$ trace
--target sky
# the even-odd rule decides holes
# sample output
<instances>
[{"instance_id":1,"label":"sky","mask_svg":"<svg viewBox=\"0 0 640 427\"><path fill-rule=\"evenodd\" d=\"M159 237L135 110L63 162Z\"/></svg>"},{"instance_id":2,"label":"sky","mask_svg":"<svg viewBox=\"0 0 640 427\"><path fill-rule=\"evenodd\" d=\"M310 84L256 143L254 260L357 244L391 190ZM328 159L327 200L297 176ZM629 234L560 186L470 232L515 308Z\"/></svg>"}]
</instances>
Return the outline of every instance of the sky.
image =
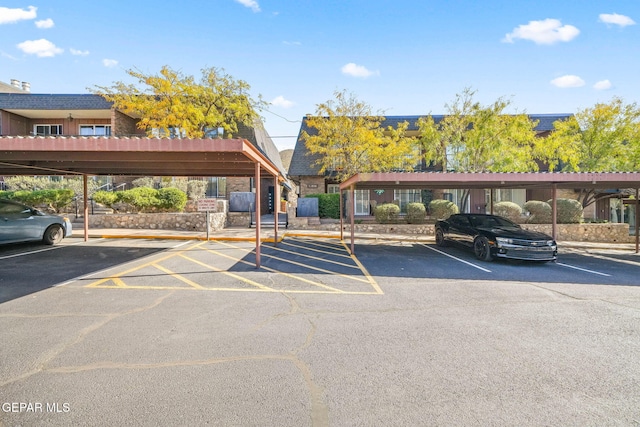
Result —
<instances>
[{"instance_id":1,"label":"sky","mask_svg":"<svg viewBox=\"0 0 640 427\"><path fill-rule=\"evenodd\" d=\"M13 79L30 83L32 93L88 94L95 86L109 86L118 81L132 82L125 70L134 69L153 75L165 65L199 79L202 68L217 67L250 85L252 98L261 97L270 104L261 112L266 129L280 150L294 148L303 116L317 112L317 105L333 99L336 91L348 91L377 113L388 116L446 114L446 106L467 88L477 91L474 99L487 105L503 97L510 101L510 113L572 113L618 97L631 104L640 100L640 0L481 0L392 0L183 0L179 2L43 0L0 1L0 81L8 83Z\"/></svg>"}]
</instances>

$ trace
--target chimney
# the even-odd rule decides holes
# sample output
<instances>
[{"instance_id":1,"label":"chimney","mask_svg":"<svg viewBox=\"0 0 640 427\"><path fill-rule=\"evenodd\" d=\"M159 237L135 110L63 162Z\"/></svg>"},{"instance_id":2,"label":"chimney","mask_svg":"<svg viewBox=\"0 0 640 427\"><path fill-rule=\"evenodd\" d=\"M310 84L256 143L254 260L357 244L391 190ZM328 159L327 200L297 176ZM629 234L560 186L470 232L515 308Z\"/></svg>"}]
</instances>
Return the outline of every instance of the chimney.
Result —
<instances>
[{"instance_id":1,"label":"chimney","mask_svg":"<svg viewBox=\"0 0 640 427\"><path fill-rule=\"evenodd\" d=\"M26 92L30 92L30 83L28 82L22 82L22 90Z\"/></svg>"},{"instance_id":2,"label":"chimney","mask_svg":"<svg viewBox=\"0 0 640 427\"><path fill-rule=\"evenodd\" d=\"M11 86L18 88L20 88L20 81L16 79L11 79L10 82Z\"/></svg>"}]
</instances>

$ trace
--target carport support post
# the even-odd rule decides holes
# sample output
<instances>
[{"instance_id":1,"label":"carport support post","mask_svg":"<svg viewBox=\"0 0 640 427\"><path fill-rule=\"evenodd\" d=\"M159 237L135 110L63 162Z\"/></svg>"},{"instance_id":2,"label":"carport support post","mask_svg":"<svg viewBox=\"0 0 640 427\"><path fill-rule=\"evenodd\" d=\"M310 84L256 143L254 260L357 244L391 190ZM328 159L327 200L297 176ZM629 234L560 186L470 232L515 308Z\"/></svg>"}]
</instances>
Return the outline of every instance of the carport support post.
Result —
<instances>
[{"instance_id":1,"label":"carport support post","mask_svg":"<svg viewBox=\"0 0 640 427\"><path fill-rule=\"evenodd\" d=\"M350 193L349 197L350 203L350 213L351 235L351 252L352 256L355 253L354 244L355 218L354 219L355 205L355 186L353 183L350 187Z\"/></svg>"},{"instance_id":2,"label":"carport support post","mask_svg":"<svg viewBox=\"0 0 640 427\"><path fill-rule=\"evenodd\" d=\"M490 191L490 214L493 215L494 213L494 188L491 188Z\"/></svg>"},{"instance_id":3,"label":"carport support post","mask_svg":"<svg viewBox=\"0 0 640 427\"><path fill-rule=\"evenodd\" d=\"M274 178L274 232L274 246L277 246L278 240L278 229L280 202L280 189L279 184L278 175L275 175Z\"/></svg>"},{"instance_id":4,"label":"carport support post","mask_svg":"<svg viewBox=\"0 0 640 427\"><path fill-rule=\"evenodd\" d=\"M88 229L89 219L88 214L89 216L88 199L88 177L85 173L83 176L83 218L84 238L84 242L88 241Z\"/></svg>"},{"instance_id":5,"label":"carport support post","mask_svg":"<svg viewBox=\"0 0 640 427\"><path fill-rule=\"evenodd\" d=\"M344 194L343 190L340 190L339 193L340 197L339 198L339 206L340 226L340 240L342 241L344 240L343 231L344 226L343 225L344 221L343 220L343 212L344 208L343 203L343 194Z\"/></svg>"},{"instance_id":6,"label":"carport support post","mask_svg":"<svg viewBox=\"0 0 640 427\"><path fill-rule=\"evenodd\" d=\"M261 201L260 182L260 171L261 165L258 160L255 164L255 174L254 178L255 192L255 201L254 206L255 212L256 234L256 245L255 249L256 257L256 268L259 269L261 264L261 256L260 249L261 243L260 239L261 225L260 216L261 210L261 206L260 199Z\"/></svg>"},{"instance_id":7,"label":"carport support post","mask_svg":"<svg viewBox=\"0 0 640 427\"><path fill-rule=\"evenodd\" d=\"M557 184L552 184L552 238L557 241Z\"/></svg>"},{"instance_id":8,"label":"carport support post","mask_svg":"<svg viewBox=\"0 0 640 427\"><path fill-rule=\"evenodd\" d=\"M640 252L640 234L639 236L640 220L639 203L640 189L636 188L635 205L635 252L636 254Z\"/></svg>"}]
</instances>

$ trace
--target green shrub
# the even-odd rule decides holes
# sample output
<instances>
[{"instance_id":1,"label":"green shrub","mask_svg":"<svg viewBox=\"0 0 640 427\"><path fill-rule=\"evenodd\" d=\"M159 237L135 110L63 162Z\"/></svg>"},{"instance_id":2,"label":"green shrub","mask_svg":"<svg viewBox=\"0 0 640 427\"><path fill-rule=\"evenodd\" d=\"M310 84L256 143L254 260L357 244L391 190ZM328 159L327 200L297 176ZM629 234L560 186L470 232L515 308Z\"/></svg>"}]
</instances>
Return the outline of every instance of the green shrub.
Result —
<instances>
[{"instance_id":1,"label":"green shrub","mask_svg":"<svg viewBox=\"0 0 640 427\"><path fill-rule=\"evenodd\" d=\"M311 198L318 198L319 214L319 218L328 218L339 219L340 199L340 193L319 193L317 194L311 194L304 197Z\"/></svg>"},{"instance_id":2,"label":"green shrub","mask_svg":"<svg viewBox=\"0 0 640 427\"><path fill-rule=\"evenodd\" d=\"M556 200L557 211L556 218L556 222L560 224L581 223L583 218L583 208L581 203L574 199L570 199L560 198ZM551 204L553 200L549 200L547 203Z\"/></svg>"},{"instance_id":3,"label":"green shrub","mask_svg":"<svg viewBox=\"0 0 640 427\"><path fill-rule=\"evenodd\" d=\"M393 223L397 222L400 213L400 209L398 205L391 203L388 203L377 206L375 209L374 214L377 222L382 224L387 223Z\"/></svg>"},{"instance_id":4,"label":"green shrub","mask_svg":"<svg viewBox=\"0 0 640 427\"><path fill-rule=\"evenodd\" d=\"M187 201L187 197L186 193L177 188L168 187L160 189L157 193L157 197L159 202L157 206L161 210L174 212L183 210L185 206Z\"/></svg>"},{"instance_id":5,"label":"green shrub","mask_svg":"<svg viewBox=\"0 0 640 427\"><path fill-rule=\"evenodd\" d=\"M38 190L34 191L22 190L4 192L3 198L11 199L34 207L43 207L45 206L54 211L58 212L65 206L72 202L74 195L73 191L68 189L52 189L50 190Z\"/></svg>"},{"instance_id":6,"label":"green shrub","mask_svg":"<svg viewBox=\"0 0 640 427\"><path fill-rule=\"evenodd\" d=\"M516 223L521 222L522 218L522 208L517 204L513 202L507 201L503 201L495 204L493 210L495 214L507 218Z\"/></svg>"},{"instance_id":7,"label":"green shrub","mask_svg":"<svg viewBox=\"0 0 640 427\"><path fill-rule=\"evenodd\" d=\"M531 200L524 203L524 210L530 213L530 214L527 220L528 223L539 224L544 224L551 223L552 215L552 209L550 205L543 201Z\"/></svg>"},{"instance_id":8,"label":"green shrub","mask_svg":"<svg viewBox=\"0 0 640 427\"><path fill-rule=\"evenodd\" d=\"M118 196L119 192L98 191L93 194L92 198L95 202L103 205L112 209L112 205L118 201Z\"/></svg>"},{"instance_id":9,"label":"green shrub","mask_svg":"<svg viewBox=\"0 0 640 427\"><path fill-rule=\"evenodd\" d=\"M407 223L412 224L420 224L426 222L426 209L424 204L419 202L414 202L406 205L406 219Z\"/></svg>"},{"instance_id":10,"label":"green shrub","mask_svg":"<svg viewBox=\"0 0 640 427\"><path fill-rule=\"evenodd\" d=\"M459 213L459 209L457 205L447 200L441 199L433 200L429 203L429 209L431 216L437 219L445 219L454 214Z\"/></svg>"},{"instance_id":11,"label":"green shrub","mask_svg":"<svg viewBox=\"0 0 640 427\"><path fill-rule=\"evenodd\" d=\"M118 201L125 203L129 205L139 212L147 212L152 211L159 206L159 201L157 196L158 190L147 187L137 187L129 190L118 192Z\"/></svg>"}]
</instances>

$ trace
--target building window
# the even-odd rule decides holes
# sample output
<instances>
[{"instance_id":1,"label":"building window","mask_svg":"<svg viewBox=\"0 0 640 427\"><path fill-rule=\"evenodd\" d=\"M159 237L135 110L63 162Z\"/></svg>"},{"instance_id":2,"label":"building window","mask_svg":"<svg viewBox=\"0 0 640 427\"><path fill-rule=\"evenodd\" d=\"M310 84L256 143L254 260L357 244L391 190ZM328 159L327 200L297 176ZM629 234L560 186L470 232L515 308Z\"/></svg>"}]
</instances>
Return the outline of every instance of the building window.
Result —
<instances>
[{"instance_id":1,"label":"building window","mask_svg":"<svg viewBox=\"0 0 640 427\"><path fill-rule=\"evenodd\" d=\"M394 191L394 199L398 201L401 212L406 212L406 204L416 202L421 202L421 189L399 189Z\"/></svg>"},{"instance_id":2,"label":"building window","mask_svg":"<svg viewBox=\"0 0 640 427\"><path fill-rule=\"evenodd\" d=\"M85 136L111 136L111 125L80 125L79 129L80 131L80 135Z\"/></svg>"},{"instance_id":3,"label":"building window","mask_svg":"<svg viewBox=\"0 0 640 427\"><path fill-rule=\"evenodd\" d=\"M354 196L355 209L354 214L357 215L370 215L370 191L368 190L356 189Z\"/></svg>"},{"instance_id":4,"label":"building window","mask_svg":"<svg viewBox=\"0 0 640 427\"><path fill-rule=\"evenodd\" d=\"M340 192L339 188L339 184L327 184L327 193L332 194L338 193Z\"/></svg>"},{"instance_id":5,"label":"building window","mask_svg":"<svg viewBox=\"0 0 640 427\"><path fill-rule=\"evenodd\" d=\"M226 198L226 177L210 177L208 180L207 197Z\"/></svg>"},{"instance_id":6,"label":"building window","mask_svg":"<svg viewBox=\"0 0 640 427\"><path fill-rule=\"evenodd\" d=\"M62 125L34 125L34 135L41 136L54 136L63 134L63 129Z\"/></svg>"}]
</instances>

